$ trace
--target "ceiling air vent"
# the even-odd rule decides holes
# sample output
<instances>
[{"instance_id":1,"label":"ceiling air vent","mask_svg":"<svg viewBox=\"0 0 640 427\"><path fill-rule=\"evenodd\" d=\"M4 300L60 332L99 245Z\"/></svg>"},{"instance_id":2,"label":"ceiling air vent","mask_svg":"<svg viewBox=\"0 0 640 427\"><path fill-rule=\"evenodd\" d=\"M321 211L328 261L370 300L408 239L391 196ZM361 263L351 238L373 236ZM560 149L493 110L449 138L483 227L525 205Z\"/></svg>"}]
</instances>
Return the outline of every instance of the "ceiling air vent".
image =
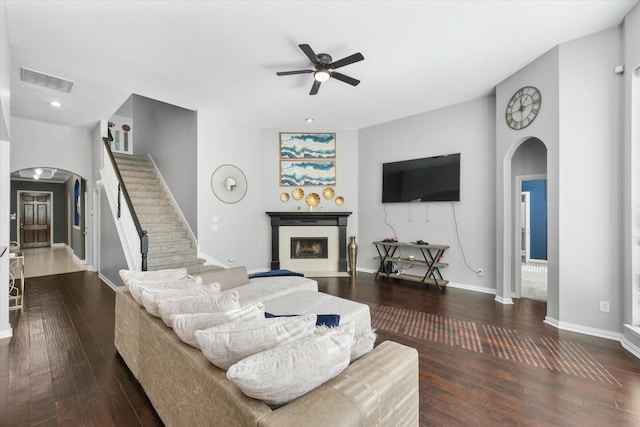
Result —
<instances>
[{"instance_id":1,"label":"ceiling air vent","mask_svg":"<svg viewBox=\"0 0 640 427\"><path fill-rule=\"evenodd\" d=\"M33 70L22 67L20 69L20 76L21 80L30 83L35 84L57 90L68 93L71 92L74 82Z\"/></svg>"}]
</instances>

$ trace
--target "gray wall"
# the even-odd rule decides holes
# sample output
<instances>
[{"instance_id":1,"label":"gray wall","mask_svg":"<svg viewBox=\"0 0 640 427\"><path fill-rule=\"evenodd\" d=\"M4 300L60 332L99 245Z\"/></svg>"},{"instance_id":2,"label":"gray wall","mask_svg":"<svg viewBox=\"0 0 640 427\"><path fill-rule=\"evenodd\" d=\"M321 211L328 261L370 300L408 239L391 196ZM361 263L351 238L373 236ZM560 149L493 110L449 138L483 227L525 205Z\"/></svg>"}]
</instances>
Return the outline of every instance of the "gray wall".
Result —
<instances>
[{"instance_id":1,"label":"gray wall","mask_svg":"<svg viewBox=\"0 0 640 427\"><path fill-rule=\"evenodd\" d=\"M622 48L621 27L616 27L560 45L560 85L559 89L560 117L558 160L559 164L559 285L559 325L581 325L598 330L622 332L622 301L621 297L622 267L621 227L622 217L622 193L619 188L622 181L623 139L623 76L613 74L613 67L622 62ZM610 301L610 313L599 312L599 301ZM605 268L584 268L595 260Z\"/></svg>"},{"instance_id":2,"label":"gray wall","mask_svg":"<svg viewBox=\"0 0 640 427\"><path fill-rule=\"evenodd\" d=\"M193 232L197 237L197 132L196 113L192 111L144 97L136 95L133 98L133 119L135 126L135 132L133 149L135 155L144 155L151 154Z\"/></svg>"},{"instance_id":3,"label":"gray wall","mask_svg":"<svg viewBox=\"0 0 640 427\"><path fill-rule=\"evenodd\" d=\"M86 181L77 176L72 176L66 183L66 192L68 199L72 202L71 210L68 214L70 225L71 223L71 240L69 244L75 254L79 259L84 260L85 258L85 230L87 213L85 203ZM73 208L74 196L74 189L76 178L80 183L80 202L81 206L80 215L80 224L78 228L73 226L73 218L74 212Z\"/></svg>"},{"instance_id":4,"label":"gray wall","mask_svg":"<svg viewBox=\"0 0 640 427\"><path fill-rule=\"evenodd\" d=\"M66 191L64 183L55 184L55 183L16 181L11 181L11 193L10 212L17 214L17 191L33 191L52 192L53 218L52 216L53 238L52 243L58 243L67 244L67 214ZM10 231L10 240L18 240L17 229L17 225L19 217L15 221L11 220Z\"/></svg>"},{"instance_id":5,"label":"gray wall","mask_svg":"<svg viewBox=\"0 0 640 427\"><path fill-rule=\"evenodd\" d=\"M113 217L110 211L107 198L101 188L101 193L99 197L99 204L100 208L99 219L99 244L100 246L99 251L100 255L99 268L100 275L115 285L121 285L121 280L119 274L119 269L127 269L128 267Z\"/></svg>"},{"instance_id":6,"label":"gray wall","mask_svg":"<svg viewBox=\"0 0 640 427\"><path fill-rule=\"evenodd\" d=\"M443 277L456 284L489 292L495 288L495 187L494 182L495 160L493 154L495 150L495 97L489 96L472 101L363 129L359 133L358 201L359 205L359 268L375 271L378 266L377 253L371 242L395 235L387 222L395 229L399 241L415 241L421 239L430 243L451 246L442 260L450 265L442 270ZM402 203L381 204L382 163L432 156L461 152L461 185L459 202ZM482 267L486 273L481 278L474 271ZM415 268L406 273L418 275L421 271ZM456 238L456 221L462 247Z\"/></svg>"},{"instance_id":7,"label":"gray wall","mask_svg":"<svg viewBox=\"0 0 640 427\"><path fill-rule=\"evenodd\" d=\"M559 50L557 46L496 86L496 120L494 124L496 131L496 223L497 277L496 284L498 300L509 303L515 290L516 270L520 264L520 257L514 253L514 218L515 206L512 168L519 167L513 161L514 154L522 143L533 137L541 141L547 147L548 244L548 294L547 315L555 319L558 315L558 272L559 266L558 247L558 148L560 115L559 110ZM513 94L523 86L534 86L540 90L542 98L540 113L534 122L523 130L513 130L506 123L504 114L506 106Z\"/></svg>"}]
</instances>

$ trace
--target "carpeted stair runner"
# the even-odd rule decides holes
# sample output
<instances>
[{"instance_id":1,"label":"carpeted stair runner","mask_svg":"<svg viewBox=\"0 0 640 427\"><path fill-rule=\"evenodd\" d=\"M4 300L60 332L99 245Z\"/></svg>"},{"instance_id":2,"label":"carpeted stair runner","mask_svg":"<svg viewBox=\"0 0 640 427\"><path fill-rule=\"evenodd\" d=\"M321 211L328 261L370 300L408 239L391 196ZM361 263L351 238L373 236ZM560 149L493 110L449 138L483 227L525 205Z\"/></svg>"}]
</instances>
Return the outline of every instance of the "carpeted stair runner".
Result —
<instances>
[{"instance_id":1,"label":"carpeted stair runner","mask_svg":"<svg viewBox=\"0 0 640 427\"><path fill-rule=\"evenodd\" d=\"M197 257L196 246L158 177L152 161L147 157L114 153L115 159L141 225L148 235L149 249L147 261L148 270L154 270L186 267L188 272L192 274L210 270L220 269L220 267L204 265L204 260Z\"/></svg>"}]
</instances>

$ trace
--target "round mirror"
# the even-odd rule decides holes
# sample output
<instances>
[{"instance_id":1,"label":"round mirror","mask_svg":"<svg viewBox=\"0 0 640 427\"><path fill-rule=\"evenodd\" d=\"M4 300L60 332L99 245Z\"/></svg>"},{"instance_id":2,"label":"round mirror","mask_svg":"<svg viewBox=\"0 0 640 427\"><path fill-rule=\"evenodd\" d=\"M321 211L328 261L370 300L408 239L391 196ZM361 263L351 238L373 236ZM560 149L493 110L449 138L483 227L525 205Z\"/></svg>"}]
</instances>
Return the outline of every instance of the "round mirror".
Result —
<instances>
[{"instance_id":1,"label":"round mirror","mask_svg":"<svg viewBox=\"0 0 640 427\"><path fill-rule=\"evenodd\" d=\"M216 197L223 202L231 204L236 203L243 199L247 191L247 179L243 172L236 166L228 164L225 164L218 167L213 173L211 179L211 188Z\"/></svg>"},{"instance_id":2,"label":"round mirror","mask_svg":"<svg viewBox=\"0 0 640 427\"><path fill-rule=\"evenodd\" d=\"M237 187L237 181L232 177L226 177L228 178L224 179L223 184L224 188L228 191L234 191Z\"/></svg>"}]
</instances>

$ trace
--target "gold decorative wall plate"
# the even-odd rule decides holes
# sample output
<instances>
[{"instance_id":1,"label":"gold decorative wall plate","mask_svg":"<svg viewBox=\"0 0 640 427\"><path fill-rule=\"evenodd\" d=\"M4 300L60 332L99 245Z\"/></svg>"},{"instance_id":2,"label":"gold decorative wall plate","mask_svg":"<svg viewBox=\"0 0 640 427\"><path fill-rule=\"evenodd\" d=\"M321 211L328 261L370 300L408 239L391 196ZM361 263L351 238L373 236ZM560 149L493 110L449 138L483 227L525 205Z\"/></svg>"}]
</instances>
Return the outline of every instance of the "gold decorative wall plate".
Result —
<instances>
[{"instance_id":1,"label":"gold decorative wall plate","mask_svg":"<svg viewBox=\"0 0 640 427\"><path fill-rule=\"evenodd\" d=\"M282 202L286 202L288 201L290 197L288 193L284 192L282 194L281 192L280 198Z\"/></svg>"},{"instance_id":2,"label":"gold decorative wall plate","mask_svg":"<svg viewBox=\"0 0 640 427\"><path fill-rule=\"evenodd\" d=\"M340 206L344 204L344 198L342 196L338 196L335 200L336 205Z\"/></svg>"},{"instance_id":3,"label":"gold decorative wall plate","mask_svg":"<svg viewBox=\"0 0 640 427\"><path fill-rule=\"evenodd\" d=\"M320 201L320 196L316 193L311 193L307 196L306 201L307 205L311 207L314 207L319 205Z\"/></svg>"},{"instance_id":4,"label":"gold decorative wall plate","mask_svg":"<svg viewBox=\"0 0 640 427\"><path fill-rule=\"evenodd\" d=\"M325 199L331 199L334 197L335 193L334 189L331 187L326 187L323 191L323 195Z\"/></svg>"},{"instance_id":5,"label":"gold decorative wall plate","mask_svg":"<svg viewBox=\"0 0 640 427\"><path fill-rule=\"evenodd\" d=\"M304 195L304 192L301 187L300 189L299 187L293 190L292 195L295 200L300 200L302 199Z\"/></svg>"}]
</instances>

